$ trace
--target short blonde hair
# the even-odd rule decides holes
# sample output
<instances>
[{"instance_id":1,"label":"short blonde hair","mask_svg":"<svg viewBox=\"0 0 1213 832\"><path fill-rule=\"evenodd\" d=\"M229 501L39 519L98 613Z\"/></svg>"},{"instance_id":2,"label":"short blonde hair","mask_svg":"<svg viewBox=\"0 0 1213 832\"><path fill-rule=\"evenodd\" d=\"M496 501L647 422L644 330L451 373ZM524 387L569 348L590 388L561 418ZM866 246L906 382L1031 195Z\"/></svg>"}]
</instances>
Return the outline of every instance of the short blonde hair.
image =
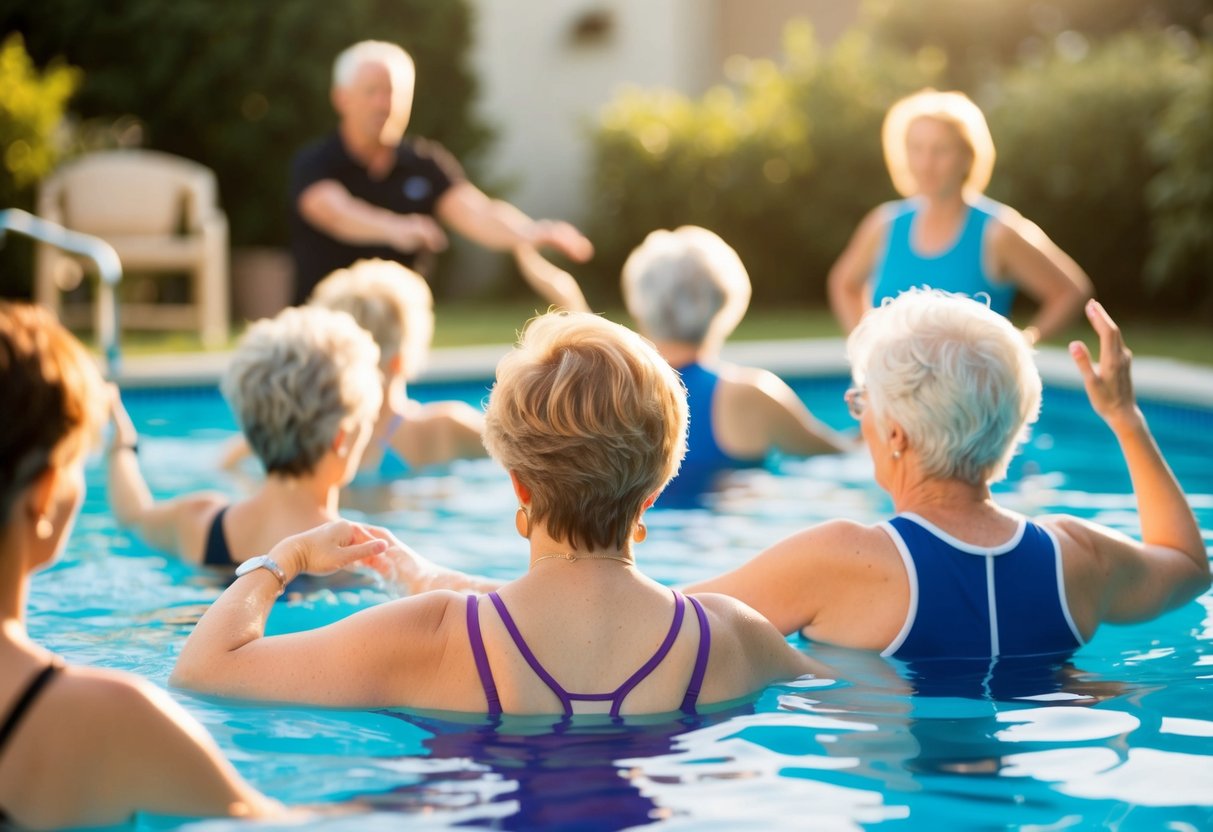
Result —
<instances>
[{"instance_id":1,"label":"short blonde hair","mask_svg":"<svg viewBox=\"0 0 1213 832\"><path fill-rule=\"evenodd\" d=\"M653 231L629 256L622 270L622 289L628 311L646 335L660 341L699 345L712 341L722 343L740 322L748 307L752 290L748 274L735 250L715 233L697 226L683 226L677 229Z\"/></svg>"},{"instance_id":2,"label":"short blonde hair","mask_svg":"<svg viewBox=\"0 0 1213 832\"><path fill-rule=\"evenodd\" d=\"M250 446L269 473L291 476L308 475L331 447L339 431L361 425L369 427L379 413L383 394L378 349L370 335L347 314L317 307L289 307L272 319L259 320L249 328L236 350L220 385Z\"/></svg>"},{"instance_id":3,"label":"short blonde hair","mask_svg":"<svg viewBox=\"0 0 1213 832\"><path fill-rule=\"evenodd\" d=\"M926 476L959 480L975 485L1002 480L1012 457L1026 438L1028 426L1037 420L1041 401L1041 380L1026 339L1006 318L966 296L915 287L867 312L847 340L847 352L856 384L866 389L869 405L882 429L890 418L902 426L911 445L922 458Z\"/></svg>"},{"instance_id":4,"label":"short blonde hair","mask_svg":"<svg viewBox=\"0 0 1213 832\"><path fill-rule=\"evenodd\" d=\"M906 143L907 134L912 123L921 118L929 118L953 126L960 140L970 153L971 163L964 185L965 191L972 195L982 194L989 185L996 157L995 147L984 115L975 103L962 92L942 92L927 88L899 100L889 110L882 126L882 142L885 161L895 188L904 197L912 196L917 190L917 184L908 167Z\"/></svg>"},{"instance_id":5,"label":"short blonde hair","mask_svg":"<svg viewBox=\"0 0 1213 832\"><path fill-rule=\"evenodd\" d=\"M78 340L45 309L33 305L0 301L0 385L6 400L4 430L0 432L0 529L7 527L12 506L18 495L50 466L61 467L78 460L99 438L101 425L106 421L109 398L95 363Z\"/></svg>"},{"instance_id":6,"label":"short blonde hair","mask_svg":"<svg viewBox=\"0 0 1213 832\"><path fill-rule=\"evenodd\" d=\"M378 259L363 259L346 268L334 271L315 286L308 304L348 313L357 324L370 333L380 350L380 366L385 370L397 355L401 355L407 375L412 378L420 371L428 354L434 331L433 298L429 286L421 276L399 263Z\"/></svg>"},{"instance_id":7,"label":"short blonde hair","mask_svg":"<svg viewBox=\"0 0 1213 832\"><path fill-rule=\"evenodd\" d=\"M623 547L646 499L664 487L677 471L686 448L687 407L684 389L677 375L646 340L626 328L588 313L551 312L529 321L515 349L500 361L486 412L484 443L490 454L532 491L531 518L545 523L552 536L578 548Z\"/></svg>"}]
</instances>

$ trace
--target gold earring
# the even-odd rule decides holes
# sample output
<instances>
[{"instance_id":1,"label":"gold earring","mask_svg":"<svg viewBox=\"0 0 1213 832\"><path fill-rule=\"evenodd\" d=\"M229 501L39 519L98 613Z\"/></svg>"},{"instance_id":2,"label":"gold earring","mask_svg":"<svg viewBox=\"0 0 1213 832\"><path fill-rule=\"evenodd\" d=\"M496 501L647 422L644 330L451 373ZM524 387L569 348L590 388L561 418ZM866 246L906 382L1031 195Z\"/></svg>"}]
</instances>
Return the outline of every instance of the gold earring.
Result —
<instances>
[{"instance_id":1,"label":"gold earring","mask_svg":"<svg viewBox=\"0 0 1213 832\"><path fill-rule=\"evenodd\" d=\"M902 456L902 452L899 450L894 450L892 453L892 458L895 460L900 460Z\"/></svg>"},{"instance_id":2,"label":"gold earring","mask_svg":"<svg viewBox=\"0 0 1213 832\"><path fill-rule=\"evenodd\" d=\"M41 515L38 519L35 525L35 534L38 540L47 540L52 537L54 531L54 527L51 521L45 515Z\"/></svg>"},{"instance_id":3,"label":"gold earring","mask_svg":"<svg viewBox=\"0 0 1213 832\"><path fill-rule=\"evenodd\" d=\"M633 540L637 543L643 543L647 538L647 526L642 521L637 523L633 533Z\"/></svg>"},{"instance_id":4,"label":"gold earring","mask_svg":"<svg viewBox=\"0 0 1213 832\"><path fill-rule=\"evenodd\" d=\"M531 533L529 511L523 506L519 506L515 516L516 529L519 535L525 539L530 539Z\"/></svg>"}]
</instances>

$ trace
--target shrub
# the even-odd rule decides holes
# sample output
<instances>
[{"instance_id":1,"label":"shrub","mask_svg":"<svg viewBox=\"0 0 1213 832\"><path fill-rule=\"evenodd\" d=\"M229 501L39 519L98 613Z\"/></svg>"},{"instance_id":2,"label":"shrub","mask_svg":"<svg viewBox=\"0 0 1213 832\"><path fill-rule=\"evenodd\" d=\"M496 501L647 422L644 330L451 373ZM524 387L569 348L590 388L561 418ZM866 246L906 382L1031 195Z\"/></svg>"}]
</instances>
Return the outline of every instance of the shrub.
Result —
<instances>
[{"instance_id":1,"label":"shrub","mask_svg":"<svg viewBox=\"0 0 1213 832\"><path fill-rule=\"evenodd\" d=\"M989 194L1012 205L1038 224L1091 275L1099 295L1111 308L1140 312L1144 291L1143 270L1150 251L1151 207L1146 195L1148 183L1160 172L1160 163L1148 150L1151 128L1191 79L1192 55L1173 40L1155 35L1121 36L1078 57L1053 56L1039 64L1021 67L1009 73L985 105L1000 155Z\"/></svg>"},{"instance_id":2,"label":"shrub","mask_svg":"<svg viewBox=\"0 0 1213 832\"><path fill-rule=\"evenodd\" d=\"M591 233L599 251L585 281L587 294L594 303L617 302L619 270L629 251L652 229L694 223L716 231L738 250L753 279L756 304L784 301L823 302L825 274L863 213L894 194L881 160L878 127L889 104L899 96L930 81L938 68L934 55L906 56L878 51L862 33L851 33L829 52L820 52L808 24L798 23L786 29L784 66L763 60L731 59L726 71L732 84L713 88L697 101L673 92L629 90L608 105L592 138L594 155Z\"/></svg>"},{"instance_id":3,"label":"shrub","mask_svg":"<svg viewBox=\"0 0 1213 832\"><path fill-rule=\"evenodd\" d=\"M40 73L25 50L21 35L13 32L0 45L0 153L0 208L18 207L30 210L33 204L33 186L55 166L59 153L59 135L67 102L80 82L80 71L55 60ZM28 295L32 244L13 235L6 235L4 250L0 254L0 295Z\"/></svg>"},{"instance_id":4,"label":"shrub","mask_svg":"<svg viewBox=\"0 0 1213 832\"><path fill-rule=\"evenodd\" d=\"M1213 150L1213 45L1206 44L1203 55L1186 68L1181 90L1148 138L1151 158L1162 168L1148 184L1146 195L1151 215L1151 248L1145 264L1146 289L1199 311L1206 320L1213 320Z\"/></svg>"}]
</instances>

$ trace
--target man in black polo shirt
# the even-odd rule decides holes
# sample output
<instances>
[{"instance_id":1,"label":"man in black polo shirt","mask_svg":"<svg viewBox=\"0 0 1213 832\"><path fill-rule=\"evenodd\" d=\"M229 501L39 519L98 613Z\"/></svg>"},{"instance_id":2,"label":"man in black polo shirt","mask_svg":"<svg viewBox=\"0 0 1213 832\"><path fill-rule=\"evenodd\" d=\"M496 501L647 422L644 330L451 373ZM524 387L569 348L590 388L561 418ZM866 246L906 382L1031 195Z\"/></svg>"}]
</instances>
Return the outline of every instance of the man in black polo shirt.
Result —
<instances>
[{"instance_id":1,"label":"man in black polo shirt","mask_svg":"<svg viewBox=\"0 0 1213 832\"><path fill-rule=\"evenodd\" d=\"M436 142L403 137L411 112L415 74L411 58L397 44L365 40L343 51L334 64L332 100L340 121L335 133L303 149L294 159L291 178L292 252L295 263L294 303L303 303L321 278L362 258L384 258L424 271L435 253L446 248L447 240L440 222L481 245L497 250L549 246L580 262L592 256L592 245L577 229L565 222L532 220L512 205L488 197L466 179L458 162ZM564 299L548 297L559 304Z\"/></svg>"}]
</instances>

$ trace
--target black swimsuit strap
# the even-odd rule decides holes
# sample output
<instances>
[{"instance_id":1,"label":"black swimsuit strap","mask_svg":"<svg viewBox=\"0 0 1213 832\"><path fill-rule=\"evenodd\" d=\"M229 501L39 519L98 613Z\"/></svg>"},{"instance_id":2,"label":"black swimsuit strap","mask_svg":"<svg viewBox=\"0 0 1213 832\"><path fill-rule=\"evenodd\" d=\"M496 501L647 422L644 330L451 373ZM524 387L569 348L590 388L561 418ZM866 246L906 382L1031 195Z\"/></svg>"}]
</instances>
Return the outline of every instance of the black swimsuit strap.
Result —
<instances>
[{"instance_id":1,"label":"black swimsuit strap","mask_svg":"<svg viewBox=\"0 0 1213 832\"><path fill-rule=\"evenodd\" d=\"M63 667L56 662L52 662L35 676L27 686L10 711L8 717L0 729L0 753L2 753L7 741L18 726L22 718L44 688Z\"/></svg>"}]
</instances>

